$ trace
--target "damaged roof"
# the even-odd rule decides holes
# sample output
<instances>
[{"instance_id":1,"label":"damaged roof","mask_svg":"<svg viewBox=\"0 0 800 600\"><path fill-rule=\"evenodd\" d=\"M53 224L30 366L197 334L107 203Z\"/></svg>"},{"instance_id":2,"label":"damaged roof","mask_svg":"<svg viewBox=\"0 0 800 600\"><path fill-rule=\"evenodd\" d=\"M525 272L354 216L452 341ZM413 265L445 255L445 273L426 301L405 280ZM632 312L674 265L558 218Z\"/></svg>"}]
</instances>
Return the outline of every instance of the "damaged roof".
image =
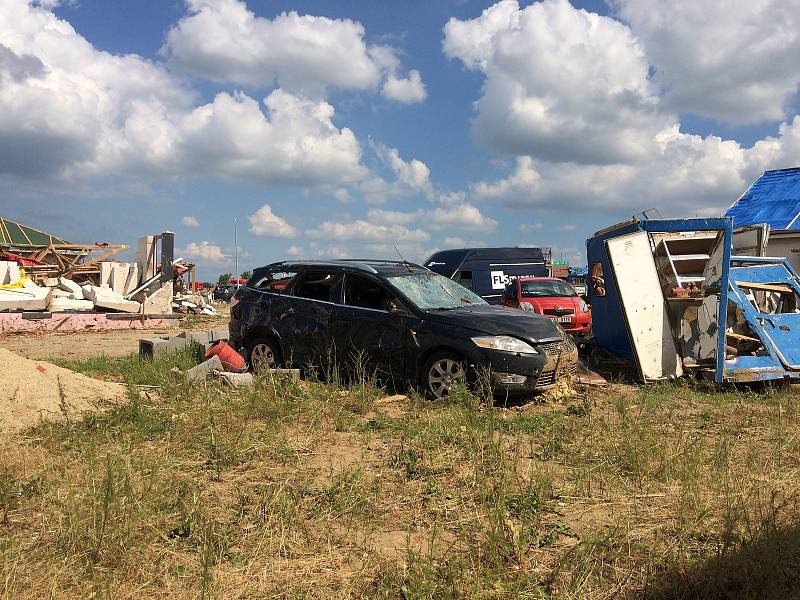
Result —
<instances>
[{"instance_id":1,"label":"damaged roof","mask_svg":"<svg viewBox=\"0 0 800 600\"><path fill-rule=\"evenodd\" d=\"M765 171L735 203L725 212L724 216L733 218L735 227L766 223L773 229L781 230L792 229L800 229L800 166L786 169Z\"/></svg>"},{"instance_id":2,"label":"damaged roof","mask_svg":"<svg viewBox=\"0 0 800 600\"><path fill-rule=\"evenodd\" d=\"M0 217L0 245L29 246L48 246L52 244L69 244L71 243L45 232L16 222L11 220Z\"/></svg>"}]
</instances>

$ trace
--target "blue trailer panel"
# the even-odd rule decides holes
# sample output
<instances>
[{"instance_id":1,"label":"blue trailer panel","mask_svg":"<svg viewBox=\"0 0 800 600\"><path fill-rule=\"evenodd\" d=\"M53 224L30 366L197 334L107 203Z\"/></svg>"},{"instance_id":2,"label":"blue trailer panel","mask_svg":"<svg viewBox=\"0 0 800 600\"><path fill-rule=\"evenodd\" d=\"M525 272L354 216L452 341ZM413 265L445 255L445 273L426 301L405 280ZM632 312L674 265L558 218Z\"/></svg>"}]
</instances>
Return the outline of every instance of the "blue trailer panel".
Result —
<instances>
[{"instance_id":1,"label":"blue trailer panel","mask_svg":"<svg viewBox=\"0 0 800 600\"><path fill-rule=\"evenodd\" d=\"M642 321L642 315L626 314L626 305L636 305L625 301L617 284L621 274L614 271L614 262L609 255L609 242L639 231L649 236L652 255L641 261L642 268L656 268L661 279L665 304L671 316L671 332L682 355L683 366L712 374L716 382L731 381L736 382L800 378L800 285L796 274L786 258L732 257L733 235L732 218L713 218L709 219L643 219L626 223L598 232L586 242L589 267L589 295L592 304L594 337L597 345L621 359L641 362L642 348L635 345L632 323ZM696 248L692 254L675 254L674 249L681 246ZM661 320L654 315L649 324L653 327L662 327ZM682 270L693 264L695 269L702 267L702 272L688 273ZM704 245L702 253L696 249Z\"/></svg>"}]
</instances>

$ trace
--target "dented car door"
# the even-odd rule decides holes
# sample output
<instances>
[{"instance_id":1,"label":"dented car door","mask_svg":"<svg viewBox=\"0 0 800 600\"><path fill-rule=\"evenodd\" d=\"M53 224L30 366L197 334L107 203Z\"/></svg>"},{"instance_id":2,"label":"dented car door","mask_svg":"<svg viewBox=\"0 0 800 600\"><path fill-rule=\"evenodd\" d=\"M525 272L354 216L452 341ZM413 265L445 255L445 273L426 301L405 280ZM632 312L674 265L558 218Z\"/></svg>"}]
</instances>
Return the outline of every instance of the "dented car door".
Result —
<instances>
[{"instance_id":1,"label":"dented car door","mask_svg":"<svg viewBox=\"0 0 800 600\"><path fill-rule=\"evenodd\" d=\"M341 275L306 271L292 283L291 288L275 302L270 307L270 319L281 340L285 359L290 363L305 366L309 365L324 366L331 362L330 350L332 341L330 327L333 304L330 300L330 294ZM319 283L320 276L330 277L330 281L325 281L324 285Z\"/></svg>"},{"instance_id":2,"label":"dented car door","mask_svg":"<svg viewBox=\"0 0 800 600\"><path fill-rule=\"evenodd\" d=\"M405 377L405 352L409 319L418 319L397 305L397 301L386 287L374 280L363 276L348 273L345 277L342 301L333 308L332 330L338 358L344 367L358 376L370 377L375 375L384 380L399 381Z\"/></svg>"}]
</instances>

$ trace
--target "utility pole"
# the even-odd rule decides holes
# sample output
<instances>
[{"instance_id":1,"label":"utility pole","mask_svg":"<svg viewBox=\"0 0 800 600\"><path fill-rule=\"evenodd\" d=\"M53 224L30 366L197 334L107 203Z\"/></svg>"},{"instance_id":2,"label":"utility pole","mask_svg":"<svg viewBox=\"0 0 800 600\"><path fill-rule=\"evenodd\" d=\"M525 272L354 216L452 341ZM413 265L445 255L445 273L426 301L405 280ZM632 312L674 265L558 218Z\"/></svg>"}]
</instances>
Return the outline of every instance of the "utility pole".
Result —
<instances>
[{"instance_id":1,"label":"utility pole","mask_svg":"<svg viewBox=\"0 0 800 600\"><path fill-rule=\"evenodd\" d=\"M239 281L240 277L238 266L238 222L237 218L234 218L234 237L235 259L235 269L236 287L237 289L241 286Z\"/></svg>"}]
</instances>

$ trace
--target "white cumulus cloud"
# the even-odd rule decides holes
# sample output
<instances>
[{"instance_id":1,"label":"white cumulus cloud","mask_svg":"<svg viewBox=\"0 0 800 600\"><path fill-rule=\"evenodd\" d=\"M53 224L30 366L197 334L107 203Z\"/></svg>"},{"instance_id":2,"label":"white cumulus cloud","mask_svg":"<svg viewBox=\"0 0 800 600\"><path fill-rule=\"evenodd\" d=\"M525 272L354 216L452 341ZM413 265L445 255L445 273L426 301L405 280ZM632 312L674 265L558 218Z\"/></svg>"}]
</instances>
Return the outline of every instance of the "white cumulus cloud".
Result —
<instances>
[{"instance_id":1,"label":"white cumulus cloud","mask_svg":"<svg viewBox=\"0 0 800 600\"><path fill-rule=\"evenodd\" d=\"M425 100L427 96L426 86L422 81L419 71L415 70L410 70L407 78L399 78L393 74L388 76L382 90L382 94L389 99L408 104L421 102Z\"/></svg>"},{"instance_id":2,"label":"white cumulus cloud","mask_svg":"<svg viewBox=\"0 0 800 600\"><path fill-rule=\"evenodd\" d=\"M645 156L653 136L673 123L671 117L658 113L658 99L648 79L648 65L642 47L628 27L613 19L573 8L567 0L544 0L521 9L516 0L502 0L472 20L464 21L453 18L446 24L443 50L448 57L460 59L466 67L484 72L485 80L483 96L476 102L477 115L473 122L473 131L478 140L502 152L552 160L602 164L639 159Z\"/></svg>"},{"instance_id":3,"label":"white cumulus cloud","mask_svg":"<svg viewBox=\"0 0 800 600\"><path fill-rule=\"evenodd\" d=\"M800 84L800 0L704 0L700 2L693 0L611 0L611 4L620 18L629 23L634 33L642 43L650 63L655 68L654 81L664 89L666 102L675 111L692 113L735 123L751 123L782 120L786 115L786 107Z\"/></svg>"},{"instance_id":4,"label":"white cumulus cloud","mask_svg":"<svg viewBox=\"0 0 800 600\"><path fill-rule=\"evenodd\" d=\"M207 241L202 241L201 243L191 242L180 252L187 258L193 260L211 262L215 263L226 262L230 260L231 256L223 251L219 245L213 244Z\"/></svg>"},{"instance_id":5,"label":"white cumulus cloud","mask_svg":"<svg viewBox=\"0 0 800 600\"><path fill-rule=\"evenodd\" d=\"M199 174L224 179L247 180L265 184L292 184L307 187L326 185L351 185L370 175L361 162L361 146L351 130L334 125L334 109L328 102L275 88L262 102L241 92L217 94L209 103L197 105L194 92L163 66L132 54L119 56L97 50L67 22L46 9L22 0L7 0L0 5L0 173L33 178L50 176L79 177L114 175L165 177Z\"/></svg>"},{"instance_id":6,"label":"white cumulus cloud","mask_svg":"<svg viewBox=\"0 0 800 600\"><path fill-rule=\"evenodd\" d=\"M192 216L184 216L181 221L184 226L191 227L195 228L200 226L199 222L196 217Z\"/></svg>"},{"instance_id":7,"label":"white cumulus cloud","mask_svg":"<svg viewBox=\"0 0 800 600\"><path fill-rule=\"evenodd\" d=\"M314 96L324 95L328 87L374 91L385 78L384 96L403 102L417 102L424 99L424 86L417 71L410 71L408 79L396 79L399 62L393 47L366 44L364 26L357 21L299 14L295 11L281 13L273 19L256 16L241 0L187 0L189 13L170 29L161 51L173 67L210 80L260 87L270 87L275 83L288 90ZM386 94L387 86L393 90Z\"/></svg>"},{"instance_id":8,"label":"white cumulus cloud","mask_svg":"<svg viewBox=\"0 0 800 600\"><path fill-rule=\"evenodd\" d=\"M797 117L780 125L778 135L760 140L751 147L712 135L700 136L683 132L669 94L652 82L647 37L638 38L625 23L575 8L566 0L544 0L521 9L515 0L502 0L471 21L451 19L445 28L444 53L483 73L486 79L473 125L475 137L497 151L517 156L514 170L501 178L474 182L470 187L470 199L494 199L513 207L536 207L549 210L641 210L655 205L665 214L719 214L765 169L791 166L799 161L798 140L800 121ZM689 27L689 15L719 8L716 3L676 3L685 9L685 19L660 18L657 26L666 29ZM653 7L654 15L669 15L674 4L619 0L618 9L636 22L627 11L640 6ZM690 76L698 83L705 76L699 70ZM693 35L705 36L704 28L696 26ZM707 55L695 45L699 58Z\"/></svg>"},{"instance_id":9,"label":"white cumulus cloud","mask_svg":"<svg viewBox=\"0 0 800 600\"><path fill-rule=\"evenodd\" d=\"M421 210L407 212L376 209L370 209L367 214L368 221L375 223L390 225L407 225L421 219L425 213Z\"/></svg>"},{"instance_id":10,"label":"white cumulus cloud","mask_svg":"<svg viewBox=\"0 0 800 600\"><path fill-rule=\"evenodd\" d=\"M481 231L489 232L495 230L498 222L482 214L476 206L466 203L453 204L445 205L426 212L425 219L426 224L433 229L455 228L464 230Z\"/></svg>"},{"instance_id":11,"label":"white cumulus cloud","mask_svg":"<svg viewBox=\"0 0 800 600\"><path fill-rule=\"evenodd\" d=\"M410 229L400 225L387 225L372 223L362 220L357 220L353 222L344 222L328 221L324 222L317 227L306 231L309 237L328 240L342 241L346 240L367 241L383 241L390 240L406 242L412 242L427 241L431 237L426 231L419 229Z\"/></svg>"},{"instance_id":12,"label":"white cumulus cloud","mask_svg":"<svg viewBox=\"0 0 800 600\"><path fill-rule=\"evenodd\" d=\"M272 209L269 204L264 204L254 213L248 217L250 224L249 231L257 236L261 236L279 238L294 238L297 234L296 229L292 226L283 218L273 213Z\"/></svg>"}]
</instances>

